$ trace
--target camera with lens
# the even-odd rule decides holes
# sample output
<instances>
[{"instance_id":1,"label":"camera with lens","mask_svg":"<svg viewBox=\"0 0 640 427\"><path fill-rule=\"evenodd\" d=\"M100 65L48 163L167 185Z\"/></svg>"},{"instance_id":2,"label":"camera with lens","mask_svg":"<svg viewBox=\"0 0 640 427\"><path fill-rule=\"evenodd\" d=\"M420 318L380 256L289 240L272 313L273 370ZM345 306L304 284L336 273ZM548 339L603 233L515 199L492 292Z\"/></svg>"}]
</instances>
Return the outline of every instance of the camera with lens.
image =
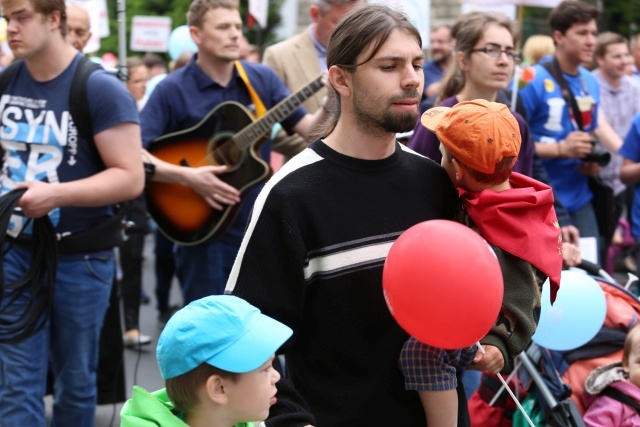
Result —
<instances>
[{"instance_id":1,"label":"camera with lens","mask_svg":"<svg viewBox=\"0 0 640 427\"><path fill-rule=\"evenodd\" d=\"M611 154L600 146L598 144L598 138L592 134L591 136L592 152L582 160L586 161L594 162L603 167L607 166L611 160Z\"/></svg>"}]
</instances>

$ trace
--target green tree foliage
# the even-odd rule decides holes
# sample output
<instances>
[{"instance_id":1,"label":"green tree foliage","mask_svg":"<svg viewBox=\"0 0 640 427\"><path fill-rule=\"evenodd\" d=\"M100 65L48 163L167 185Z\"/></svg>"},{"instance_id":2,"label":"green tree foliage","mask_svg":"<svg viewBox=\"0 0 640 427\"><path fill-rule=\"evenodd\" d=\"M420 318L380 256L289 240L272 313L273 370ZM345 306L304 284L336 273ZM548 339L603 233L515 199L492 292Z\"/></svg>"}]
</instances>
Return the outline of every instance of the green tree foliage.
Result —
<instances>
[{"instance_id":1,"label":"green tree foliage","mask_svg":"<svg viewBox=\"0 0 640 427\"><path fill-rule=\"evenodd\" d=\"M590 0L589 2L599 7L601 11L601 16L598 22L598 28L600 32L607 31L615 32L623 35L627 37L640 32L640 0L602 0L598 1ZM525 7L524 11L523 32L523 40L534 34L549 34L548 20L548 16L550 9L545 8Z\"/></svg>"},{"instance_id":2,"label":"green tree foliage","mask_svg":"<svg viewBox=\"0 0 640 427\"><path fill-rule=\"evenodd\" d=\"M261 51L269 45L275 42L275 29L280 25L281 21L280 10L283 0L270 0L268 3L268 12L267 29L261 29L257 24L251 29L245 29L245 34L251 44L255 44L259 46ZM241 12L243 17L243 21L247 21L246 16L247 18L248 1L243 1L241 4Z\"/></svg>"},{"instance_id":3,"label":"green tree foliage","mask_svg":"<svg viewBox=\"0 0 640 427\"><path fill-rule=\"evenodd\" d=\"M630 37L640 31L639 25L640 23L640 0L605 0L602 15L599 25L600 31L611 31L616 32L625 36Z\"/></svg>"},{"instance_id":4,"label":"green tree foliage","mask_svg":"<svg viewBox=\"0 0 640 427\"><path fill-rule=\"evenodd\" d=\"M126 46L129 50L132 16L171 16L173 28L186 24L186 14L190 4L190 0L126 0L125 6L127 37ZM250 43L263 47L275 41L275 29L280 23L281 19L279 11L283 0L269 0L267 29L262 29L256 24L252 29L244 28L244 32ZM120 3L116 0L107 0L107 4L110 32L110 36L101 40L101 50L97 53L101 55L106 52L118 53L118 22L117 9ZM240 11L243 21L247 23L248 0L241 0L240 5ZM132 52L127 55L140 55L144 52Z\"/></svg>"}]
</instances>

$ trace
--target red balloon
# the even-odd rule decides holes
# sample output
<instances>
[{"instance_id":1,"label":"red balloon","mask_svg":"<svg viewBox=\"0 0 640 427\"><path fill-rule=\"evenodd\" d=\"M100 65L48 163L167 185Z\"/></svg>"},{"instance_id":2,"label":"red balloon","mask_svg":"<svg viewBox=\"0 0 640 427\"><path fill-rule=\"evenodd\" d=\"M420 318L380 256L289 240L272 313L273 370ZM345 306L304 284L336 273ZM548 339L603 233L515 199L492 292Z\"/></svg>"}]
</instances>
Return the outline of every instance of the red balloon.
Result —
<instances>
[{"instance_id":1,"label":"red balloon","mask_svg":"<svg viewBox=\"0 0 640 427\"><path fill-rule=\"evenodd\" d=\"M111 52L107 52L103 54L101 58L103 67L108 68L116 68L117 64L117 58L115 54Z\"/></svg>"},{"instance_id":2,"label":"red balloon","mask_svg":"<svg viewBox=\"0 0 640 427\"><path fill-rule=\"evenodd\" d=\"M387 304L394 318L405 331L420 341L431 346L446 349L458 349L471 346L487 334L496 321L503 300L503 281L502 274L496 255L487 242L473 230L459 223L445 220L432 220L417 224L404 232L390 248L383 270L383 290Z\"/></svg>"}]
</instances>

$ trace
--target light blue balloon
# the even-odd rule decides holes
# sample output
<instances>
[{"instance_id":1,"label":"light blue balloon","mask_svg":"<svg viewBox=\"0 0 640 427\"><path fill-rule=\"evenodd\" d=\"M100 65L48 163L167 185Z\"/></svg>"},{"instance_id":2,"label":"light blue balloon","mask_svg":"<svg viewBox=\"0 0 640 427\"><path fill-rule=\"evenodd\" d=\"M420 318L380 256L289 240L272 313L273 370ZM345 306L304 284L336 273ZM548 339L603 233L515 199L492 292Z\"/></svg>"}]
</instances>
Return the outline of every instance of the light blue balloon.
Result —
<instances>
[{"instance_id":1,"label":"light blue balloon","mask_svg":"<svg viewBox=\"0 0 640 427\"><path fill-rule=\"evenodd\" d=\"M561 283L556 300L552 307L550 303L550 286L548 280L544 283L542 293L541 315L537 330L531 339L541 346L552 350L563 351L575 349L587 343L596 335L603 325L606 314L606 299L602 288L592 277L578 271L562 271L561 276Z\"/></svg>"},{"instance_id":2,"label":"light blue balloon","mask_svg":"<svg viewBox=\"0 0 640 427\"><path fill-rule=\"evenodd\" d=\"M171 32L168 43L168 48L170 57L175 60L179 57L181 53L187 50L196 51L198 50L197 46L191 37L188 25L183 25L177 27Z\"/></svg>"},{"instance_id":3,"label":"light blue balloon","mask_svg":"<svg viewBox=\"0 0 640 427\"><path fill-rule=\"evenodd\" d=\"M102 60L100 57L96 56L92 56L88 58L93 62L101 66L103 65Z\"/></svg>"}]
</instances>

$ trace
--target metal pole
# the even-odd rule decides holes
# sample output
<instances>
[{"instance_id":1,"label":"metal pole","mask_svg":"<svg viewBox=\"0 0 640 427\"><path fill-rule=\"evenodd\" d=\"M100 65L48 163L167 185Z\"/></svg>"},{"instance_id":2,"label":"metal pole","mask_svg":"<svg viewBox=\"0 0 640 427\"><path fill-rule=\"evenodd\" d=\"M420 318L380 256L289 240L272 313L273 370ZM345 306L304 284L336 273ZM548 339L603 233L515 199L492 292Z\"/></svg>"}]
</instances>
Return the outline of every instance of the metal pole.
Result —
<instances>
[{"instance_id":1,"label":"metal pole","mask_svg":"<svg viewBox=\"0 0 640 427\"><path fill-rule=\"evenodd\" d=\"M126 66L127 50L126 23L126 7L125 0L117 0L117 12L116 10L118 26L118 71L117 75L122 82L126 84L128 77L128 71Z\"/></svg>"},{"instance_id":2,"label":"metal pole","mask_svg":"<svg viewBox=\"0 0 640 427\"><path fill-rule=\"evenodd\" d=\"M538 388L538 390L542 396L548 404L550 408L554 408L557 404L557 400L551 392L546 384L544 380L539 373L533 363L526 351L524 351L516 358L520 360L527 371Z\"/></svg>"},{"instance_id":3,"label":"metal pole","mask_svg":"<svg viewBox=\"0 0 640 427\"><path fill-rule=\"evenodd\" d=\"M517 31L519 32L518 43L517 48L520 50L522 46L524 35L523 27L524 23L524 6L520 4L518 5L517 6L517 23L518 27Z\"/></svg>"}]
</instances>

